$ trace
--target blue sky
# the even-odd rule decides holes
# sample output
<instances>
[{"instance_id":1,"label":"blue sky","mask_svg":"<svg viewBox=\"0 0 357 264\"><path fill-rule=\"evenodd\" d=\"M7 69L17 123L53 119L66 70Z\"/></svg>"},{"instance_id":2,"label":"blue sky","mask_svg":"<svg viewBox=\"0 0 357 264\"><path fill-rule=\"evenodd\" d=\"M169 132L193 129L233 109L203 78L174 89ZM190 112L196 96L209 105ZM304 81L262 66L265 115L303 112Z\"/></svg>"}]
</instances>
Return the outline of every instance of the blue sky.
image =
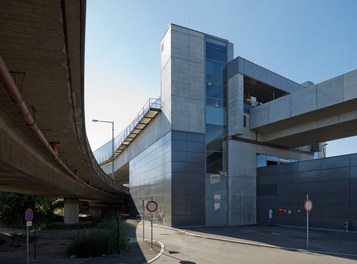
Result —
<instances>
[{"instance_id":1,"label":"blue sky","mask_svg":"<svg viewBox=\"0 0 357 264\"><path fill-rule=\"evenodd\" d=\"M86 57L85 87L86 105L86 122L88 137L94 150L112 138L110 124L92 123L92 119L110 120L115 122L116 134L126 127L133 119L149 98L160 96L160 42L170 22L227 39L234 44L234 56L240 56L260 65L299 83L309 80L317 83L329 79L357 68L357 1L352 0L218 0L105 0L87 0ZM328 143L327 153L330 156L357 152L357 136L349 139Z\"/></svg>"}]
</instances>

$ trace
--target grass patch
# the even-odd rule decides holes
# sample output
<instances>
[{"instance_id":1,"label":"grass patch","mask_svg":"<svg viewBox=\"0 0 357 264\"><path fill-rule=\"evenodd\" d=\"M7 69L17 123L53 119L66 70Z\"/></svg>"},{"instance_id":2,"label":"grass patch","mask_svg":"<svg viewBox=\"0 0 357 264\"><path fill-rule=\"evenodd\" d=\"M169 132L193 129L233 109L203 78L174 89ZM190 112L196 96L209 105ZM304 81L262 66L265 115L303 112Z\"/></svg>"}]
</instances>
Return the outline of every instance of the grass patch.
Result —
<instances>
[{"instance_id":1,"label":"grass patch","mask_svg":"<svg viewBox=\"0 0 357 264\"><path fill-rule=\"evenodd\" d=\"M82 235L79 239L74 240L69 246L67 252L70 255L75 255L79 257L96 257L106 255L110 255L115 253L119 254L127 249L129 243L129 239L122 229L120 229L120 236L118 237L117 221L112 218L110 219L105 219L97 224L90 230L86 234Z\"/></svg>"}]
</instances>

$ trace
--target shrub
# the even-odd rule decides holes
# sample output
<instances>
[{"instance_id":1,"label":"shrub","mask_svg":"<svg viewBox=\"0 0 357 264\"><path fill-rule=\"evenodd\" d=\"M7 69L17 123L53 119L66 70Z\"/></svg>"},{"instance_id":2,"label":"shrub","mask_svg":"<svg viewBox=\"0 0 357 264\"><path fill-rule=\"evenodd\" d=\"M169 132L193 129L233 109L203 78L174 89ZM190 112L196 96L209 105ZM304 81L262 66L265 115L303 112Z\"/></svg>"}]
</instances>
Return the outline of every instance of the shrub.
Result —
<instances>
[{"instance_id":1,"label":"shrub","mask_svg":"<svg viewBox=\"0 0 357 264\"><path fill-rule=\"evenodd\" d=\"M119 254L127 249L129 240L123 230L120 230L120 236L118 241L117 228L117 222L113 219L105 219L97 224L92 230L89 230L87 234L82 235L79 239L74 240L69 246L67 253L70 255L75 255L79 257L95 257L105 255L109 255L115 253L119 253Z\"/></svg>"},{"instance_id":2,"label":"shrub","mask_svg":"<svg viewBox=\"0 0 357 264\"><path fill-rule=\"evenodd\" d=\"M56 216L52 213L56 207L54 204L55 198L41 196L21 194L17 193L5 192L0 192L0 222L5 225L12 226L23 225L25 222L24 215L27 208L32 208L34 212L34 220L36 223L45 222L49 222L56 219Z\"/></svg>"}]
</instances>

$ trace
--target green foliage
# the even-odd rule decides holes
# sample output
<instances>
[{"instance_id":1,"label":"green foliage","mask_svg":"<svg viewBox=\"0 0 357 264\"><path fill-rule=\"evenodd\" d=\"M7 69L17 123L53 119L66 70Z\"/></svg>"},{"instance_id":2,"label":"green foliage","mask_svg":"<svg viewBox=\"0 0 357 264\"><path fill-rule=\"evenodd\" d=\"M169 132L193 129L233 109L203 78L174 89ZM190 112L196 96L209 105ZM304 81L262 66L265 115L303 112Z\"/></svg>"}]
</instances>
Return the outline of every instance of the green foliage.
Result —
<instances>
[{"instance_id":1,"label":"green foliage","mask_svg":"<svg viewBox=\"0 0 357 264\"><path fill-rule=\"evenodd\" d=\"M103 230L97 229L99 230L93 230L87 234L81 236L79 240L73 240L75 241L71 244L69 250L68 248L68 253L71 255L76 255L79 257L93 257L100 256L104 254L108 254L107 243L108 232L107 230Z\"/></svg>"},{"instance_id":2,"label":"green foliage","mask_svg":"<svg viewBox=\"0 0 357 264\"><path fill-rule=\"evenodd\" d=\"M15 193L4 192L0 192L0 221L2 224L14 226L24 224L25 222L24 215L27 208L32 208L34 212L34 219L37 223L41 222L48 222L54 219L55 215L54 216L53 212L56 206L54 203L57 200L54 198L23 194Z\"/></svg>"},{"instance_id":3,"label":"green foliage","mask_svg":"<svg viewBox=\"0 0 357 264\"><path fill-rule=\"evenodd\" d=\"M100 222L91 230L86 234L82 235L79 240L74 240L70 245L67 251L68 255L75 255L79 257L95 257L105 255L109 255L115 253L120 253L126 250L128 246L129 240L126 234L120 228L120 236L118 240L118 235L117 224L116 220L112 218L113 219L106 219Z\"/></svg>"}]
</instances>

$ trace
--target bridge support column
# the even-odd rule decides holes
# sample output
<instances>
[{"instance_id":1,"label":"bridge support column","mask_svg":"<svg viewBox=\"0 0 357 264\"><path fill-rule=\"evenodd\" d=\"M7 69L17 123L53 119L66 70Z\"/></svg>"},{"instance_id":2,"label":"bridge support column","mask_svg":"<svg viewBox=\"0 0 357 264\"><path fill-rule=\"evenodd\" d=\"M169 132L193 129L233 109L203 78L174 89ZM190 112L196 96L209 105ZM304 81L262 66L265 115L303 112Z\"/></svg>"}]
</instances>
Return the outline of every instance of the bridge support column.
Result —
<instances>
[{"instance_id":1,"label":"bridge support column","mask_svg":"<svg viewBox=\"0 0 357 264\"><path fill-rule=\"evenodd\" d=\"M102 217L102 208L100 207L90 207L90 211L93 218L97 219Z\"/></svg>"},{"instance_id":2,"label":"bridge support column","mask_svg":"<svg viewBox=\"0 0 357 264\"><path fill-rule=\"evenodd\" d=\"M64 201L64 223L67 224L77 224L79 221L79 200L75 198L65 198Z\"/></svg>"}]
</instances>

